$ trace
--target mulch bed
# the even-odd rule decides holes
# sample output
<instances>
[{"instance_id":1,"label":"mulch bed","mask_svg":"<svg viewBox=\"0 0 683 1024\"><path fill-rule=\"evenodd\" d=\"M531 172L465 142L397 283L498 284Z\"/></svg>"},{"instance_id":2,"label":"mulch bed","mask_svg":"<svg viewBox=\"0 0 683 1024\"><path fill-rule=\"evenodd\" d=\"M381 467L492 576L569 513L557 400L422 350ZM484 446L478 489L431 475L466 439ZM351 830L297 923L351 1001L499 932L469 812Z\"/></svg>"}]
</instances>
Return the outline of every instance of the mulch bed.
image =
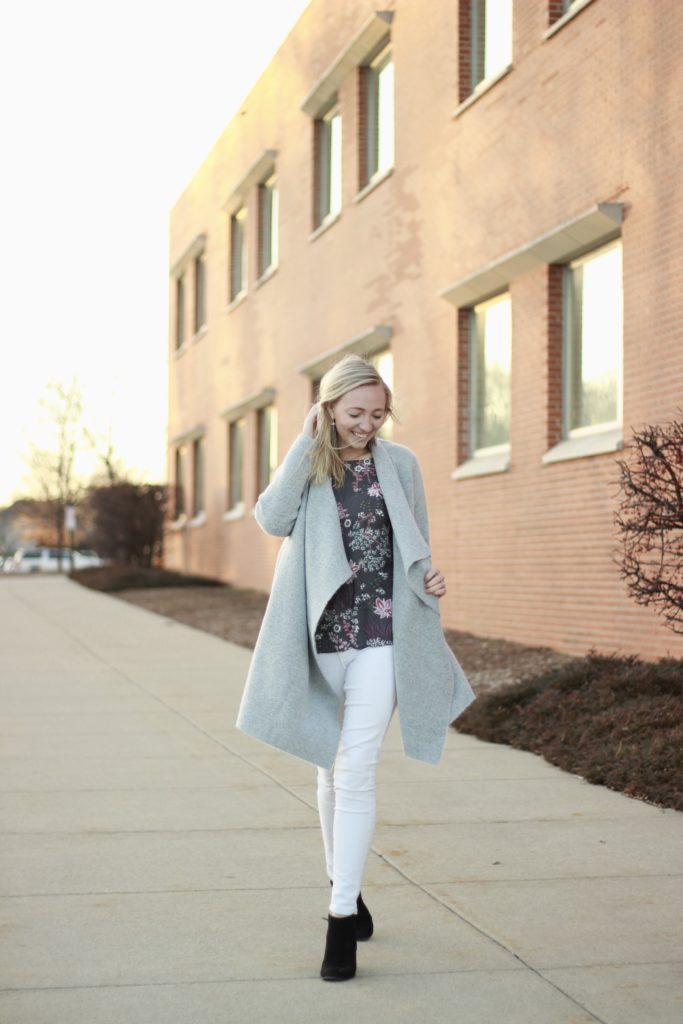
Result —
<instances>
[{"instance_id":1,"label":"mulch bed","mask_svg":"<svg viewBox=\"0 0 683 1024\"><path fill-rule=\"evenodd\" d=\"M544 675L484 694L458 717L458 731L540 754L549 762L593 782L658 805L683 811L683 663L680 659L664 658L653 664L631 656L601 655L592 650L586 657L573 664L549 670Z\"/></svg>"},{"instance_id":2,"label":"mulch bed","mask_svg":"<svg viewBox=\"0 0 683 1024\"><path fill-rule=\"evenodd\" d=\"M547 761L586 779L660 806L683 810L683 660L661 658L658 663L642 662L634 656L601 655L594 651L582 658L545 648L448 629L444 633L479 698L457 720L458 731L542 755ZM87 586L115 592L122 599L249 648L254 646L269 596L258 591L233 587L220 581L154 569L109 566L98 569L77 570L69 575Z\"/></svg>"}]
</instances>

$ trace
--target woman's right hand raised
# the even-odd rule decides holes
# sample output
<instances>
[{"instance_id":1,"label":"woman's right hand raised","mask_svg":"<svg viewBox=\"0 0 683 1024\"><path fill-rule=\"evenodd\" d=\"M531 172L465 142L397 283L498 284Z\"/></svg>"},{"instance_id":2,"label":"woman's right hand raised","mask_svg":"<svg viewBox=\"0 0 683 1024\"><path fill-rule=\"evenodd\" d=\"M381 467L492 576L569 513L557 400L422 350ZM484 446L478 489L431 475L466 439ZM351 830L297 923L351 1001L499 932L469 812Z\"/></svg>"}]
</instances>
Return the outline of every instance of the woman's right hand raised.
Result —
<instances>
[{"instance_id":1,"label":"woman's right hand raised","mask_svg":"<svg viewBox=\"0 0 683 1024\"><path fill-rule=\"evenodd\" d=\"M315 402L306 417L302 428L302 432L315 440L317 425L317 419L320 413L320 404Z\"/></svg>"}]
</instances>

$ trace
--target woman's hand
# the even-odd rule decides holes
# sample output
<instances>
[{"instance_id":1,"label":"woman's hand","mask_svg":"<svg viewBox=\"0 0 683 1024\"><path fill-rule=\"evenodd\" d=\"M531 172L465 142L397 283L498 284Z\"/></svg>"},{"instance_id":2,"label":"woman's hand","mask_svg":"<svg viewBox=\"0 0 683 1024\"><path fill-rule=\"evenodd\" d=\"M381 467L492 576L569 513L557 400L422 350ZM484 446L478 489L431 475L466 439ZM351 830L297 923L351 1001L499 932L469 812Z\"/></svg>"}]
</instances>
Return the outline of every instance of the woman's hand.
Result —
<instances>
[{"instance_id":1,"label":"woman's hand","mask_svg":"<svg viewBox=\"0 0 683 1024\"><path fill-rule=\"evenodd\" d=\"M314 403L306 417L302 428L302 432L315 440L317 425L317 419L320 413L320 403Z\"/></svg>"},{"instance_id":2,"label":"woman's hand","mask_svg":"<svg viewBox=\"0 0 683 1024\"><path fill-rule=\"evenodd\" d=\"M443 597L446 593L446 586L444 577L437 569L433 568L426 572L424 577L425 591L439 598Z\"/></svg>"}]
</instances>

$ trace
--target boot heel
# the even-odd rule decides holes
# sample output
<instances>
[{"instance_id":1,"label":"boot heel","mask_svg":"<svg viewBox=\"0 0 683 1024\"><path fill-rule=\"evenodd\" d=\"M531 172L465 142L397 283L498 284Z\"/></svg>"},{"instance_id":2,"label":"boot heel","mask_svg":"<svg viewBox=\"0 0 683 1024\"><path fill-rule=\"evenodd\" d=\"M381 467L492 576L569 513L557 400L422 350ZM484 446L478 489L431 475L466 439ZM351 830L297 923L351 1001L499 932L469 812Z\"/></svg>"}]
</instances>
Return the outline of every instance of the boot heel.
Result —
<instances>
[{"instance_id":1,"label":"boot heel","mask_svg":"<svg viewBox=\"0 0 683 1024\"><path fill-rule=\"evenodd\" d=\"M367 907L363 901L361 893L357 899L357 913L356 936L358 941L366 941L372 936L374 929L374 925L372 917Z\"/></svg>"}]
</instances>

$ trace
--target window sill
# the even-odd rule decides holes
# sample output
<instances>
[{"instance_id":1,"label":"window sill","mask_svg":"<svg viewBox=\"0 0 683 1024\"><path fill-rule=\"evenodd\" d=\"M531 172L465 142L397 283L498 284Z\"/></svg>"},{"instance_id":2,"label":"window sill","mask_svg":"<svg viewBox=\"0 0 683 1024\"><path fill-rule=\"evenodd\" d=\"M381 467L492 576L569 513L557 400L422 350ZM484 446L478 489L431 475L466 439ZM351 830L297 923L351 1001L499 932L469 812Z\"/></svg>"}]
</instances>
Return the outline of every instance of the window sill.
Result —
<instances>
[{"instance_id":1,"label":"window sill","mask_svg":"<svg viewBox=\"0 0 683 1024\"><path fill-rule=\"evenodd\" d=\"M451 479L457 480L500 473L508 470L510 465L510 454L508 450L484 456L469 458L451 473Z\"/></svg>"},{"instance_id":2,"label":"window sill","mask_svg":"<svg viewBox=\"0 0 683 1024\"><path fill-rule=\"evenodd\" d=\"M368 182L353 198L354 203L360 202L364 198L393 173L394 169L393 165L381 172L375 174Z\"/></svg>"},{"instance_id":3,"label":"window sill","mask_svg":"<svg viewBox=\"0 0 683 1024\"><path fill-rule=\"evenodd\" d=\"M623 431L621 427L614 428L564 440L547 451L542 457L542 463L547 464L617 451L623 449Z\"/></svg>"},{"instance_id":4,"label":"window sill","mask_svg":"<svg viewBox=\"0 0 683 1024\"><path fill-rule=\"evenodd\" d=\"M196 527L205 524L207 520L206 513L202 511L188 521L188 527Z\"/></svg>"},{"instance_id":5,"label":"window sill","mask_svg":"<svg viewBox=\"0 0 683 1024\"><path fill-rule=\"evenodd\" d=\"M489 91L494 85L508 74L513 69L513 64L510 63L495 74L479 82L470 95L465 98L452 112L452 118L456 118L473 104L483 95Z\"/></svg>"},{"instance_id":6,"label":"window sill","mask_svg":"<svg viewBox=\"0 0 683 1024\"><path fill-rule=\"evenodd\" d=\"M309 242L313 241L339 220L341 216L341 211L327 216L315 230L309 234L308 239Z\"/></svg>"},{"instance_id":7,"label":"window sill","mask_svg":"<svg viewBox=\"0 0 683 1024\"><path fill-rule=\"evenodd\" d=\"M173 532L183 530L187 527L187 516L183 515L169 522L169 529Z\"/></svg>"},{"instance_id":8,"label":"window sill","mask_svg":"<svg viewBox=\"0 0 683 1024\"><path fill-rule=\"evenodd\" d=\"M179 347L176 347L173 353L173 359L180 359L189 349L189 345L186 341L184 344Z\"/></svg>"},{"instance_id":9,"label":"window sill","mask_svg":"<svg viewBox=\"0 0 683 1024\"><path fill-rule=\"evenodd\" d=\"M240 502L223 514L223 521L234 521L245 517L245 502Z\"/></svg>"},{"instance_id":10,"label":"window sill","mask_svg":"<svg viewBox=\"0 0 683 1024\"><path fill-rule=\"evenodd\" d=\"M246 299L248 294L247 290L242 290L226 307L226 312L230 312L236 308Z\"/></svg>"},{"instance_id":11,"label":"window sill","mask_svg":"<svg viewBox=\"0 0 683 1024\"><path fill-rule=\"evenodd\" d=\"M550 38L566 24L570 21L587 6L593 1L591 0L576 0L576 3L563 15L552 24L549 28L544 31L543 35L544 39Z\"/></svg>"},{"instance_id":12,"label":"window sill","mask_svg":"<svg viewBox=\"0 0 683 1024\"><path fill-rule=\"evenodd\" d=\"M274 276L278 269L279 264L271 264L254 283L254 288L259 288Z\"/></svg>"},{"instance_id":13,"label":"window sill","mask_svg":"<svg viewBox=\"0 0 683 1024\"><path fill-rule=\"evenodd\" d=\"M206 324L203 324L194 334L191 339L191 344L195 343L202 339L208 332L208 328Z\"/></svg>"}]
</instances>

